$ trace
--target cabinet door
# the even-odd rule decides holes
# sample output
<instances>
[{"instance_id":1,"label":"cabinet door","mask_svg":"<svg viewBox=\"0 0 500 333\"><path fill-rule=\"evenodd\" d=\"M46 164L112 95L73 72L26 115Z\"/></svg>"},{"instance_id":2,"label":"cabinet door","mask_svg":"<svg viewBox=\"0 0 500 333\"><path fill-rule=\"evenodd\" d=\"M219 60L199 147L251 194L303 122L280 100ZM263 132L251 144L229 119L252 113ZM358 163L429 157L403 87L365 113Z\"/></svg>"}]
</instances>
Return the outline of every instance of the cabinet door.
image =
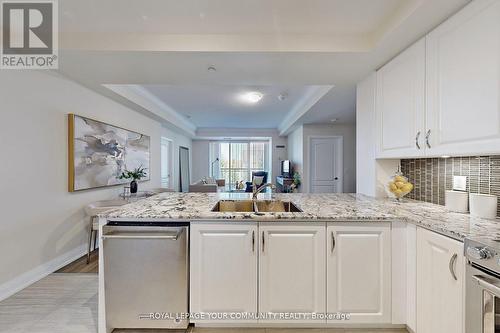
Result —
<instances>
[{"instance_id":1,"label":"cabinet door","mask_svg":"<svg viewBox=\"0 0 500 333\"><path fill-rule=\"evenodd\" d=\"M356 224L332 224L327 227L327 313L350 313L351 317L348 323L391 323L391 227L389 223L360 223ZM337 320L330 323L339 323Z\"/></svg>"},{"instance_id":2,"label":"cabinet door","mask_svg":"<svg viewBox=\"0 0 500 333\"><path fill-rule=\"evenodd\" d=\"M464 304L463 299L464 262L463 251L463 243L418 227L417 235L417 333L463 333Z\"/></svg>"},{"instance_id":3,"label":"cabinet door","mask_svg":"<svg viewBox=\"0 0 500 333\"><path fill-rule=\"evenodd\" d=\"M429 141L428 156L484 154L496 154L500 152L500 2L493 0L474 1L457 14L438 27L427 36L427 126Z\"/></svg>"},{"instance_id":4,"label":"cabinet door","mask_svg":"<svg viewBox=\"0 0 500 333\"><path fill-rule=\"evenodd\" d=\"M422 39L399 55L390 62L377 71L377 89L376 104L377 126L377 157L381 158L402 157L416 157L423 156L425 150L423 138L425 121L424 117L425 89L425 40Z\"/></svg>"},{"instance_id":5,"label":"cabinet door","mask_svg":"<svg viewBox=\"0 0 500 333\"><path fill-rule=\"evenodd\" d=\"M258 229L256 224L219 224L191 223L190 256L190 296L191 312L197 313L222 312L257 312L257 281ZM202 320L192 319L191 322L202 322Z\"/></svg>"},{"instance_id":6,"label":"cabinet door","mask_svg":"<svg viewBox=\"0 0 500 333\"><path fill-rule=\"evenodd\" d=\"M325 225L275 225L260 224L260 264L259 312L268 313L325 313L325 281L326 276L325 267ZM290 320L294 323L300 323L302 320ZM286 323L286 320L279 320L280 323Z\"/></svg>"}]
</instances>

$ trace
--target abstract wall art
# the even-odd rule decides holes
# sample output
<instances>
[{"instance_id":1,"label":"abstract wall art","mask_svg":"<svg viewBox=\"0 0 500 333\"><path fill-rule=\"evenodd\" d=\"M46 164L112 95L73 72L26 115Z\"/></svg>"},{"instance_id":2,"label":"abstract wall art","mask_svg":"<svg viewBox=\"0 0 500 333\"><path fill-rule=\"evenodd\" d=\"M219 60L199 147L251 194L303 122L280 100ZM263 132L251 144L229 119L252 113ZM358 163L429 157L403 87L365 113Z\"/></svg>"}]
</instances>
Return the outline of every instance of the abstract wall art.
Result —
<instances>
[{"instance_id":1,"label":"abstract wall art","mask_svg":"<svg viewBox=\"0 0 500 333\"><path fill-rule=\"evenodd\" d=\"M68 188L70 192L88 189L128 183L128 180L121 180L117 178L124 170L132 170L141 166L147 169L148 177L144 180L149 180L150 154L150 137L145 135L74 114L68 114L69 176Z\"/></svg>"}]
</instances>

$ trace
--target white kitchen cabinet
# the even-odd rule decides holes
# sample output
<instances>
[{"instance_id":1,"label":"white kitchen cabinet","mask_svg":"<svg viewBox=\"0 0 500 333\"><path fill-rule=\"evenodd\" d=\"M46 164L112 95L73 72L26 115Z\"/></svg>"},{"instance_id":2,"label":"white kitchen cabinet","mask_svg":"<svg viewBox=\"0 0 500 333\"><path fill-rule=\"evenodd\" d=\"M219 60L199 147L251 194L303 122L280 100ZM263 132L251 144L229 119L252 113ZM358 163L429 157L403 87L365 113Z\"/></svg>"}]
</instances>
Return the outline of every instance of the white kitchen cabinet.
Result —
<instances>
[{"instance_id":1,"label":"white kitchen cabinet","mask_svg":"<svg viewBox=\"0 0 500 333\"><path fill-rule=\"evenodd\" d=\"M427 49L426 90L427 103L426 110L426 132L429 138L428 156L484 154L498 154L500 150L500 2L496 0L476 0L432 31L426 38Z\"/></svg>"},{"instance_id":2,"label":"white kitchen cabinet","mask_svg":"<svg viewBox=\"0 0 500 333\"><path fill-rule=\"evenodd\" d=\"M257 313L257 288L258 228L257 224L248 222L242 223L235 222L230 224L216 223L191 223L190 256L190 295L191 313L207 313L214 312L221 313L248 312ZM202 320L192 319L191 322L203 322ZM218 324L225 320L217 320ZM227 322L234 322L232 319Z\"/></svg>"},{"instance_id":3,"label":"white kitchen cabinet","mask_svg":"<svg viewBox=\"0 0 500 333\"><path fill-rule=\"evenodd\" d=\"M403 52L377 71L376 115L377 127L377 158L410 157L419 157L424 155L425 151L424 141L425 127L424 109L425 105L425 40L422 39Z\"/></svg>"},{"instance_id":4,"label":"white kitchen cabinet","mask_svg":"<svg viewBox=\"0 0 500 333\"><path fill-rule=\"evenodd\" d=\"M275 222L267 224L262 223L259 228L260 255L259 264L259 312L282 313L324 313L326 300L325 241L325 225L312 223L302 224L278 224ZM289 323L300 323L302 320L290 320ZM280 323L287 323L287 320L279 320Z\"/></svg>"},{"instance_id":5,"label":"white kitchen cabinet","mask_svg":"<svg viewBox=\"0 0 500 333\"><path fill-rule=\"evenodd\" d=\"M343 312L352 314L348 323L391 323L391 223L347 223L343 224L335 223L327 226L327 313ZM330 323L342 323L337 320Z\"/></svg>"},{"instance_id":6,"label":"white kitchen cabinet","mask_svg":"<svg viewBox=\"0 0 500 333\"><path fill-rule=\"evenodd\" d=\"M464 282L465 260L463 254L463 243L418 227L417 234L417 333L463 333L464 303Z\"/></svg>"}]
</instances>

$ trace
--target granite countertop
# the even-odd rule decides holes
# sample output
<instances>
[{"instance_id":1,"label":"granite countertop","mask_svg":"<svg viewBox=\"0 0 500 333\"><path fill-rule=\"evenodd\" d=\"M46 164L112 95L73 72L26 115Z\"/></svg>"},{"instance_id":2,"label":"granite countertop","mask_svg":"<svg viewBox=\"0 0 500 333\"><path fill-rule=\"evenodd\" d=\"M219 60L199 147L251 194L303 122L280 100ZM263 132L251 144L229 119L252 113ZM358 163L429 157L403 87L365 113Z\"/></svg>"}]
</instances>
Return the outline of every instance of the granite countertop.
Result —
<instances>
[{"instance_id":1,"label":"granite countertop","mask_svg":"<svg viewBox=\"0 0 500 333\"><path fill-rule=\"evenodd\" d=\"M118 219L130 219L190 221L197 220L219 220L284 221L387 221L399 220L412 223L462 241L465 238L500 239L500 220L492 220L475 218L467 214L450 212L444 206L406 199L400 202L390 199L376 199L368 196L357 194L275 194L273 198L294 202L304 212L284 213L266 213L262 215L251 213L227 212L211 212L218 200L237 200L250 199L252 194L246 193L162 193L157 195L122 206L101 216L111 220ZM270 194L264 193L259 195L259 199L272 199Z\"/></svg>"}]
</instances>

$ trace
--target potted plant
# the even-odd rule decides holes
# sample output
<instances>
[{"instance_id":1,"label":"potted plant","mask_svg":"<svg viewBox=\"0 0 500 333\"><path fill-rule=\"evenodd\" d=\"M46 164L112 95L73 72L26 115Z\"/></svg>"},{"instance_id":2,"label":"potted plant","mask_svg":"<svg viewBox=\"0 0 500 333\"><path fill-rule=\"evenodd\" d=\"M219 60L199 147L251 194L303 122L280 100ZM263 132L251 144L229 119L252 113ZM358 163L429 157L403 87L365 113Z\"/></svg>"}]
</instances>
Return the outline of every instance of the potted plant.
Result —
<instances>
[{"instance_id":1,"label":"potted plant","mask_svg":"<svg viewBox=\"0 0 500 333\"><path fill-rule=\"evenodd\" d=\"M301 177L299 173L298 172L294 172L293 177L293 184L292 182L291 188L292 192L295 192L297 188L301 185Z\"/></svg>"},{"instance_id":2,"label":"potted plant","mask_svg":"<svg viewBox=\"0 0 500 333\"><path fill-rule=\"evenodd\" d=\"M130 193L137 193L138 187L137 181L147 176L146 170L147 169L142 167L142 164L140 167L136 168L132 171L126 170L117 178L122 179L133 179L130 183Z\"/></svg>"}]
</instances>

